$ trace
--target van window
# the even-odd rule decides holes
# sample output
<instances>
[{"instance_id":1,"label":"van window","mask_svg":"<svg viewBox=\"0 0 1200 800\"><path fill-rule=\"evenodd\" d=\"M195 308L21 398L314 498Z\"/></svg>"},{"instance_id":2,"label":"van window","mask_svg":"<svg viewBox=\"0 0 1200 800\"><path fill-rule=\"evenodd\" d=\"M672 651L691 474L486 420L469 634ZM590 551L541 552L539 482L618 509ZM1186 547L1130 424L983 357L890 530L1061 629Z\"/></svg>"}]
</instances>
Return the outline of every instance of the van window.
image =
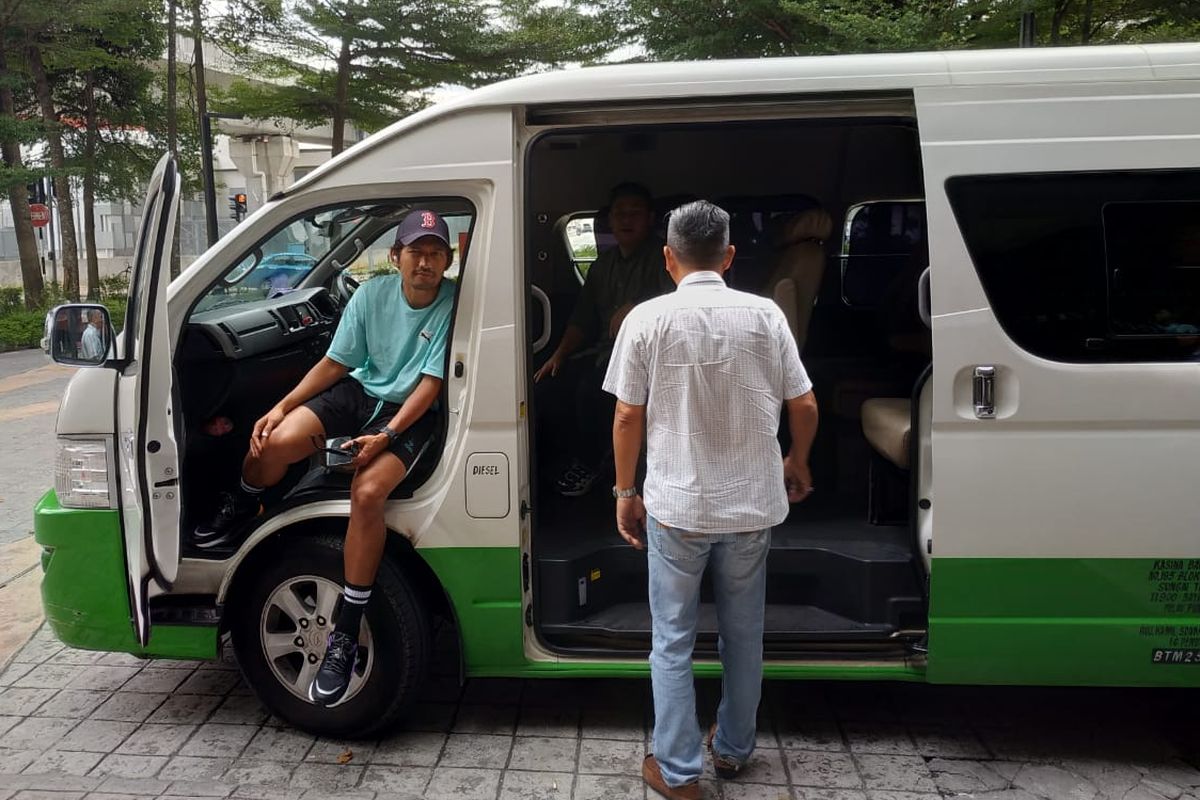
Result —
<instances>
[{"instance_id":1,"label":"van window","mask_svg":"<svg viewBox=\"0 0 1200 800\"><path fill-rule=\"evenodd\" d=\"M1045 358L1067 362L1200 361L1200 253L1196 253L1200 221L1200 170L1164 170L1133 172L1028 174L956 177L946 182L948 197L989 303L1006 334L1024 350Z\"/></svg>"},{"instance_id":2,"label":"van window","mask_svg":"<svg viewBox=\"0 0 1200 800\"><path fill-rule=\"evenodd\" d=\"M840 259L843 302L850 308L873 309L882 306L894 279L901 274L914 258L922 261L921 267L926 266L926 222L924 200L886 200L861 203L848 209L844 226Z\"/></svg>"},{"instance_id":3,"label":"van window","mask_svg":"<svg viewBox=\"0 0 1200 800\"><path fill-rule=\"evenodd\" d=\"M565 238L568 252L577 278L581 284L585 280L588 270L598 255L598 250L595 226L595 216L593 212L570 217L563 227L563 234Z\"/></svg>"}]
</instances>

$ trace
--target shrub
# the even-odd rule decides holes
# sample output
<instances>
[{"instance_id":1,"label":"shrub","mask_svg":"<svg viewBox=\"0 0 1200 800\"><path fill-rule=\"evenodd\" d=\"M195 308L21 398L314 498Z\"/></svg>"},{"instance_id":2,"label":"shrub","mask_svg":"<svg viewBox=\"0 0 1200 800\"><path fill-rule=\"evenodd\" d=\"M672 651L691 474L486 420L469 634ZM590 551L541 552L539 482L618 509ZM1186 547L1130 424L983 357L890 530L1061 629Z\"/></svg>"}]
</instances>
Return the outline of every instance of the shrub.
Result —
<instances>
[{"instance_id":1,"label":"shrub","mask_svg":"<svg viewBox=\"0 0 1200 800\"><path fill-rule=\"evenodd\" d=\"M43 334L45 312L19 310L0 314L0 349L6 349L26 347L38 347Z\"/></svg>"},{"instance_id":2,"label":"shrub","mask_svg":"<svg viewBox=\"0 0 1200 800\"><path fill-rule=\"evenodd\" d=\"M23 310L24 302L22 289L18 287L0 287L0 315L6 314L15 311Z\"/></svg>"}]
</instances>

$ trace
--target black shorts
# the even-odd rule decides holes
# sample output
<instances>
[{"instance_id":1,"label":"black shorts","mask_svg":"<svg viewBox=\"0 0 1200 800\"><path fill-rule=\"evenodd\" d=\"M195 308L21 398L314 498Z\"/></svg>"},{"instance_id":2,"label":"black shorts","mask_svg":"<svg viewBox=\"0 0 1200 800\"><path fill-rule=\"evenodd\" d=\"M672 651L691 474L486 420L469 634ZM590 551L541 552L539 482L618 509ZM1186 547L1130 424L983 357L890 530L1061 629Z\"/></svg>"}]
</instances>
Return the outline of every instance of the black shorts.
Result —
<instances>
[{"instance_id":1,"label":"black shorts","mask_svg":"<svg viewBox=\"0 0 1200 800\"><path fill-rule=\"evenodd\" d=\"M348 376L302 405L318 416L327 438L373 434L382 431L401 408L398 404L380 400L368 394L357 380ZM431 409L402 432L388 447L404 464L409 471L430 445L437 428L439 414Z\"/></svg>"}]
</instances>

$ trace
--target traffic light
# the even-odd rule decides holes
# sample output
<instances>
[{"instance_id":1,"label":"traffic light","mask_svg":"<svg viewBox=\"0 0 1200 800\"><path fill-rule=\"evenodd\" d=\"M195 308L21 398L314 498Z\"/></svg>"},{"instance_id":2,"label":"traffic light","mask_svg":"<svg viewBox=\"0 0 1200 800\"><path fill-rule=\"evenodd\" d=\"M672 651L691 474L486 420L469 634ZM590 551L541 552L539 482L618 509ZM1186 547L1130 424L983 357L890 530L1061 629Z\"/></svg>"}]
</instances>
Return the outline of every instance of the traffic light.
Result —
<instances>
[{"instance_id":1,"label":"traffic light","mask_svg":"<svg viewBox=\"0 0 1200 800\"><path fill-rule=\"evenodd\" d=\"M247 211L246 201L248 196L244 193L239 193L228 197L230 202L229 207L235 220L239 222L243 219Z\"/></svg>"}]
</instances>

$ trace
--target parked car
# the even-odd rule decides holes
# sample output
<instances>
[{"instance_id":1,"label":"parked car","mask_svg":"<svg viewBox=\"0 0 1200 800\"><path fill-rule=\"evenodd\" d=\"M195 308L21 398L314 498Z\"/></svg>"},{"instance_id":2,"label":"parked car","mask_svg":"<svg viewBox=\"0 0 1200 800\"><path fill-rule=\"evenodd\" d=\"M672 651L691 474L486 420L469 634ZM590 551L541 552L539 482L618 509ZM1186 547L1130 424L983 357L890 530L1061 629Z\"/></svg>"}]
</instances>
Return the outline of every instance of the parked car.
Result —
<instances>
[{"instance_id":1,"label":"parked car","mask_svg":"<svg viewBox=\"0 0 1200 800\"><path fill-rule=\"evenodd\" d=\"M280 252L267 255L243 279L243 285L262 288L267 295L273 290L294 288L313 268L317 263L314 257L301 253Z\"/></svg>"}]
</instances>

